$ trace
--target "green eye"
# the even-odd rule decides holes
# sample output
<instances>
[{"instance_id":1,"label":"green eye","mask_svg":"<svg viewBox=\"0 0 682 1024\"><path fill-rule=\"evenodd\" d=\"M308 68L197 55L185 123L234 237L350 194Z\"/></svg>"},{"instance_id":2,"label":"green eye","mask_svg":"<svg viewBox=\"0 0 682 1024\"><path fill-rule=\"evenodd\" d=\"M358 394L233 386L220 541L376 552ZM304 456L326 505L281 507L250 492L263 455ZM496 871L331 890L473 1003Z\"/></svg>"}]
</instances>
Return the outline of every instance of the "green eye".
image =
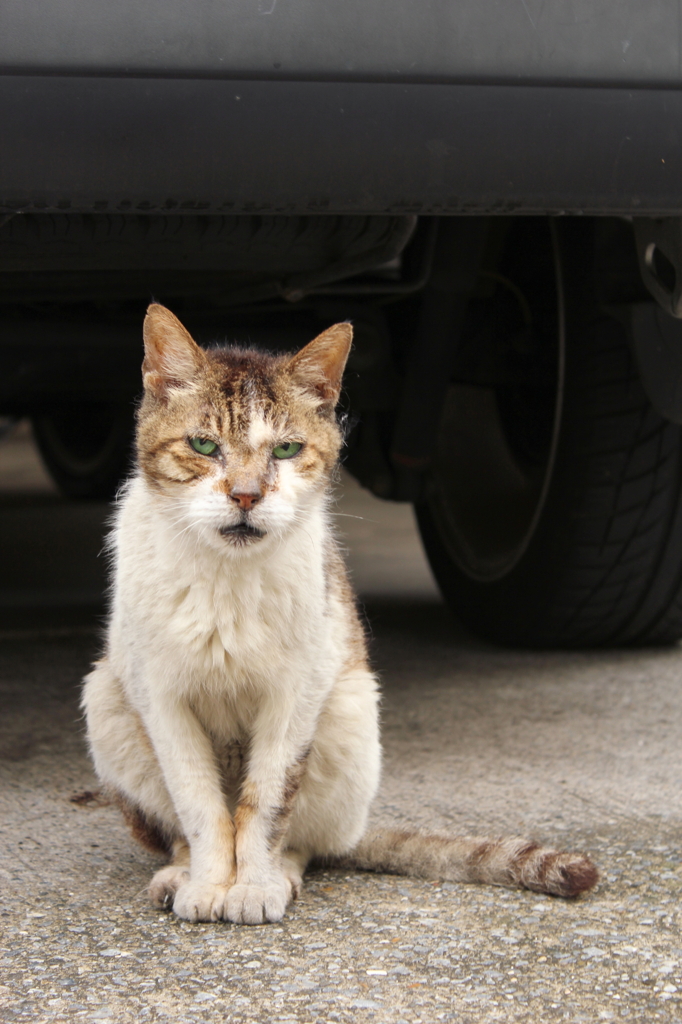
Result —
<instances>
[{"instance_id":1,"label":"green eye","mask_svg":"<svg viewBox=\"0 0 682 1024\"><path fill-rule=\"evenodd\" d=\"M302 444L298 442L290 442L277 445L272 452L273 456L278 459L287 459L292 457L298 453L302 448Z\"/></svg>"},{"instance_id":2,"label":"green eye","mask_svg":"<svg viewBox=\"0 0 682 1024\"><path fill-rule=\"evenodd\" d=\"M203 437L193 437L188 440L194 450L203 455L209 456L215 454L218 448L218 444L211 440Z\"/></svg>"}]
</instances>

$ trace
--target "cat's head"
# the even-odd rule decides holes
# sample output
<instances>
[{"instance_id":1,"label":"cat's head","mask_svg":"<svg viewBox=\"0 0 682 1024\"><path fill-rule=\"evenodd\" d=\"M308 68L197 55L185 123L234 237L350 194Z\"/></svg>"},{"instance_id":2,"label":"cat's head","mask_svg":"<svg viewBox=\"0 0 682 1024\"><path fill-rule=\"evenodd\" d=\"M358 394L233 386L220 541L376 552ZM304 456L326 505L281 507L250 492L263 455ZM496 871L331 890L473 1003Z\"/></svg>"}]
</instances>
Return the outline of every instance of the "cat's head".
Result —
<instances>
[{"instance_id":1,"label":"cat's head","mask_svg":"<svg viewBox=\"0 0 682 1024\"><path fill-rule=\"evenodd\" d=\"M162 305L151 304L144 322L145 359L143 364L144 396L138 415L137 447L138 463L147 482L158 497L157 507L178 529L221 550L234 552L258 549L266 539L281 538L304 519L325 493L343 441L335 411L353 332L349 323L335 324L292 357L228 347L205 350L199 347L176 317Z\"/></svg>"}]
</instances>

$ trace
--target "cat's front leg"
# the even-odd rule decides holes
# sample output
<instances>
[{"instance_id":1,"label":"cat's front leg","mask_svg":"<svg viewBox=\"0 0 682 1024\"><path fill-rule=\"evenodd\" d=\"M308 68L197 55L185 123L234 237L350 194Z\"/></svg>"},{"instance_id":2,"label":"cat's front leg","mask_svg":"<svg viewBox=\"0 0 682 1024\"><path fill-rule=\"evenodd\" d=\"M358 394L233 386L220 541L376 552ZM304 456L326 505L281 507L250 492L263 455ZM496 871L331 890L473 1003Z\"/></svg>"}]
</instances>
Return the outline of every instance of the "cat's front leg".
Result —
<instances>
[{"instance_id":1,"label":"cat's front leg","mask_svg":"<svg viewBox=\"0 0 682 1024\"><path fill-rule=\"evenodd\" d=\"M173 911L182 918L193 922L221 919L228 890L235 879L234 840L234 825L225 801L211 743L190 707L183 702L171 701L144 720L168 789L190 849L189 877L178 876L179 885L173 899Z\"/></svg>"},{"instance_id":2,"label":"cat's front leg","mask_svg":"<svg viewBox=\"0 0 682 1024\"><path fill-rule=\"evenodd\" d=\"M281 921L290 901L299 893L300 873L284 867L282 853L290 816L306 765L310 737L301 718L287 726L281 717L273 716L274 720L258 723L252 742L250 762L235 816L236 837L235 842L237 874L235 883L228 892L223 915L234 923L255 924Z\"/></svg>"}]
</instances>

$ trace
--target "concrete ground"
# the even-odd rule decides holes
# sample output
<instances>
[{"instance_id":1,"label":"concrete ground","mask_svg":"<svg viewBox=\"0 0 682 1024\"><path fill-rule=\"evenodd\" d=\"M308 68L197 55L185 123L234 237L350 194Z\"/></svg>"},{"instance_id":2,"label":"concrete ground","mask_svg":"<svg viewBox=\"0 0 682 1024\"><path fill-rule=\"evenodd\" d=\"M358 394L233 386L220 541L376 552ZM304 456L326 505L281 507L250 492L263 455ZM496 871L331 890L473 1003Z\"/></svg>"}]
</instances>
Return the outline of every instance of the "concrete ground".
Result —
<instances>
[{"instance_id":1,"label":"concrete ground","mask_svg":"<svg viewBox=\"0 0 682 1024\"><path fill-rule=\"evenodd\" d=\"M83 794L96 789L78 713L79 681L97 651L103 570L99 554L106 507L72 504L58 498L40 468L26 433L20 430L0 443L1 817L0 833L1 1013L2 1021L221 1022L428 1024L435 1022L682 1022L682 941L680 905L682 650L531 654L487 647L464 633L445 611L424 562L409 508L379 503L347 481L338 509L355 578L371 623L374 660L382 678L386 764L374 819L460 832L527 833L553 844L589 850L604 873L597 891L571 903L526 892L337 872L315 873L282 924L251 928L219 924L189 925L149 906L144 888L158 861L133 844L115 809Z\"/></svg>"}]
</instances>

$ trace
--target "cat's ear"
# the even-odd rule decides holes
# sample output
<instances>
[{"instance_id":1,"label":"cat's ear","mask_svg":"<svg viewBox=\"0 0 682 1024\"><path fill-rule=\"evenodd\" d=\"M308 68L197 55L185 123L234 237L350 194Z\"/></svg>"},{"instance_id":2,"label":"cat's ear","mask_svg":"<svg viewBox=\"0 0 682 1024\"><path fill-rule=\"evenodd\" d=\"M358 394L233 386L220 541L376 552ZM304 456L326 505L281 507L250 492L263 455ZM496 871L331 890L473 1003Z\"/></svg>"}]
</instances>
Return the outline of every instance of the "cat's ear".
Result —
<instances>
[{"instance_id":1,"label":"cat's ear","mask_svg":"<svg viewBox=\"0 0 682 1024\"><path fill-rule=\"evenodd\" d=\"M288 367L293 379L307 390L314 392L325 404L336 405L339 397L343 373L351 347L353 331L350 322L336 324L319 335L289 360Z\"/></svg>"},{"instance_id":2,"label":"cat's ear","mask_svg":"<svg viewBox=\"0 0 682 1024\"><path fill-rule=\"evenodd\" d=\"M143 326L145 354L142 368L144 387L160 398L167 398L169 390L186 387L194 382L206 363L206 356L174 314L162 305L154 303L148 307Z\"/></svg>"}]
</instances>

